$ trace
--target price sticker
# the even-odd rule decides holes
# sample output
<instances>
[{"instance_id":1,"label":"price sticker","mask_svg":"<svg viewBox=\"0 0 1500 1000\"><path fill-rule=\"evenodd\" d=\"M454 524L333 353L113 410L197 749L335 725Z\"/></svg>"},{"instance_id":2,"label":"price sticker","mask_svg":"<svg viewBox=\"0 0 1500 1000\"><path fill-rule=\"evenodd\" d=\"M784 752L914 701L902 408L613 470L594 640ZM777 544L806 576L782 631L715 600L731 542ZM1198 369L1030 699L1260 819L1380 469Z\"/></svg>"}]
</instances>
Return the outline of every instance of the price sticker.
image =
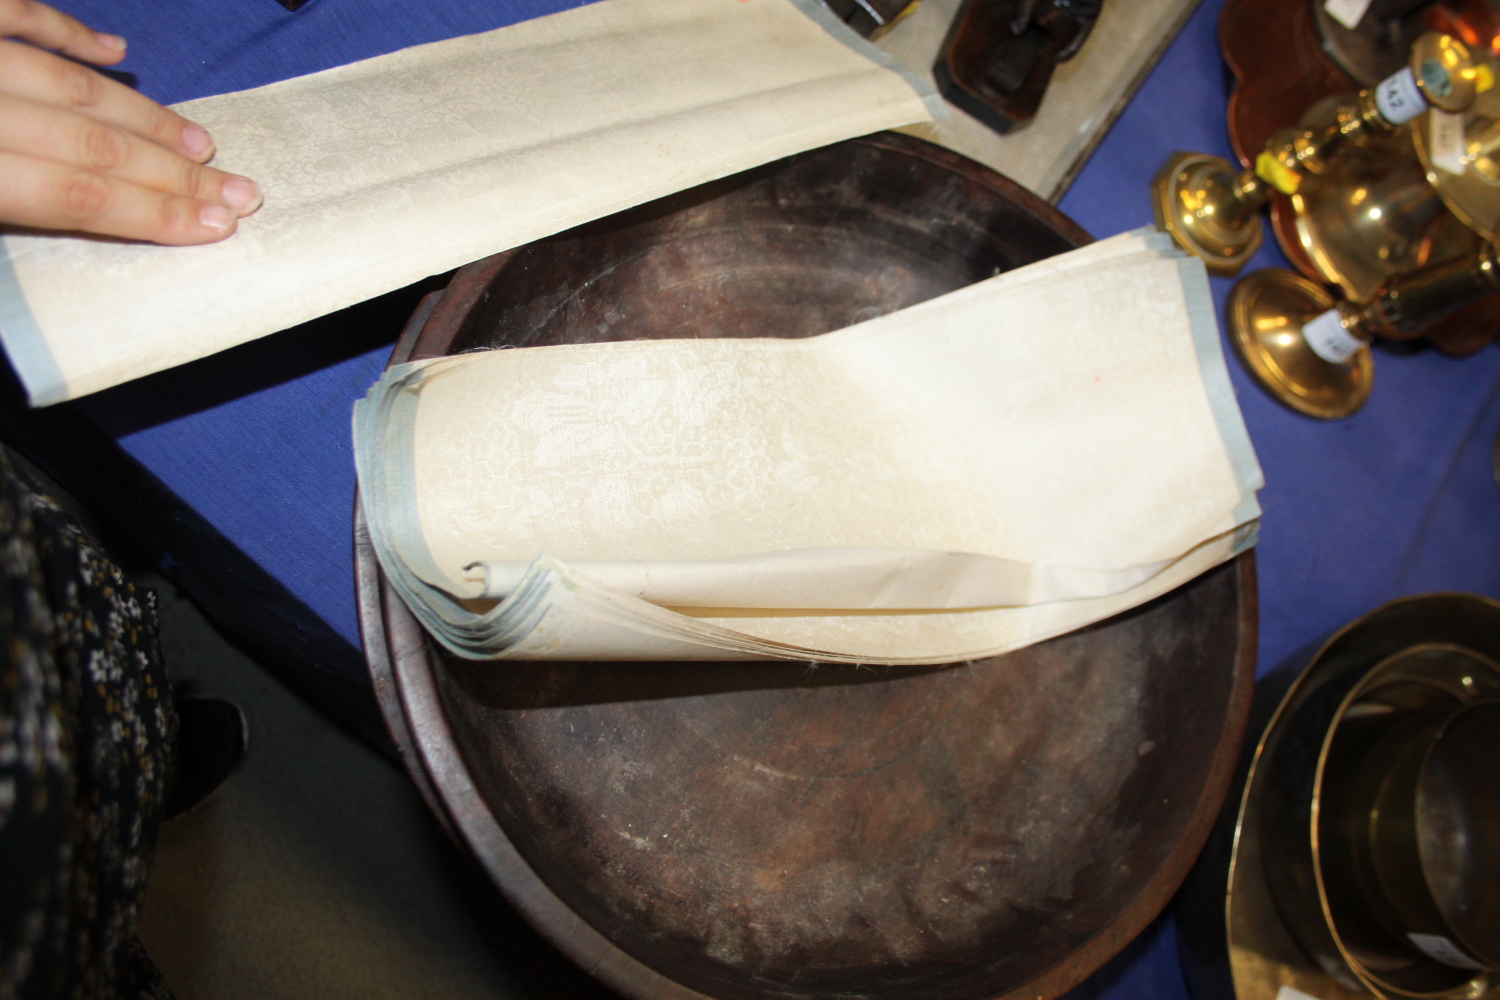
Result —
<instances>
[{"instance_id":1,"label":"price sticker","mask_svg":"<svg viewBox=\"0 0 1500 1000\"><path fill-rule=\"evenodd\" d=\"M1466 146L1463 115L1447 113L1435 108L1429 112L1429 146L1432 163L1437 167L1451 174L1460 175L1464 173L1466 162Z\"/></svg>"},{"instance_id":2,"label":"price sticker","mask_svg":"<svg viewBox=\"0 0 1500 1000\"><path fill-rule=\"evenodd\" d=\"M1324 9L1326 13L1347 28L1352 30L1357 27L1370 4L1372 0L1325 0Z\"/></svg>"},{"instance_id":3,"label":"price sticker","mask_svg":"<svg viewBox=\"0 0 1500 1000\"><path fill-rule=\"evenodd\" d=\"M1365 346L1365 342L1349 333L1342 324L1339 309L1333 308L1308 321L1302 328L1302 334L1308 345L1320 358L1333 364L1343 364Z\"/></svg>"},{"instance_id":4,"label":"price sticker","mask_svg":"<svg viewBox=\"0 0 1500 1000\"><path fill-rule=\"evenodd\" d=\"M1380 83L1375 89L1375 102L1379 113L1394 125L1401 125L1418 117L1428 107L1409 65Z\"/></svg>"}]
</instances>

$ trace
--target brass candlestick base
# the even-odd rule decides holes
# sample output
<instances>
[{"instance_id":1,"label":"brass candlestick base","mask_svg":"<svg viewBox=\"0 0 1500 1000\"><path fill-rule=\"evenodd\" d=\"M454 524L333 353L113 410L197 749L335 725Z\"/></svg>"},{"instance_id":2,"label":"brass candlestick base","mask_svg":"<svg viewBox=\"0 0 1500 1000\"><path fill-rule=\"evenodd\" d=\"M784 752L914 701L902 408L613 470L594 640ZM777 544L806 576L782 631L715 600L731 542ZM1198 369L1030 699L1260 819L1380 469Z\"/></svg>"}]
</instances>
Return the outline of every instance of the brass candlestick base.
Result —
<instances>
[{"instance_id":1,"label":"brass candlestick base","mask_svg":"<svg viewBox=\"0 0 1500 1000\"><path fill-rule=\"evenodd\" d=\"M1324 289L1301 276L1277 269L1254 272L1237 283L1230 295L1226 311L1231 343L1252 376L1273 397L1298 412L1320 419L1337 419L1351 415L1364 405L1371 391L1373 364L1368 348L1361 348L1342 364L1332 363L1315 354L1301 331L1308 322L1335 306L1334 300Z\"/></svg>"},{"instance_id":2,"label":"brass candlestick base","mask_svg":"<svg viewBox=\"0 0 1500 1000\"><path fill-rule=\"evenodd\" d=\"M1158 227L1169 234L1182 248L1204 260L1211 273L1227 277L1236 274L1261 245L1262 231L1257 209L1265 199L1264 192L1253 187L1261 182L1251 174L1241 174L1222 158L1202 153L1177 152L1167 160L1152 181L1153 208Z\"/></svg>"}]
</instances>

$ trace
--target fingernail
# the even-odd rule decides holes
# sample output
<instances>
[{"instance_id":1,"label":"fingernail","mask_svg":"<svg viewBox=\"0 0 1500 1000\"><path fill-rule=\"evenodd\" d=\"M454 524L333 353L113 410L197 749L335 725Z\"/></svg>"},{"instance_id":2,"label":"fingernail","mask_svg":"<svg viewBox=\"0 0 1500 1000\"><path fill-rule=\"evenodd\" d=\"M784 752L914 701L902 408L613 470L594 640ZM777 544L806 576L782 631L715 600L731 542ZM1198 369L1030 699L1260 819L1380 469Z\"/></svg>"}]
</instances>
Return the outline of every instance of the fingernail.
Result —
<instances>
[{"instance_id":1,"label":"fingernail","mask_svg":"<svg viewBox=\"0 0 1500 1000\"><path fill-rule=\"evenodd\" d=\"M126 48L126 40L120 36L99 32L95 32L96 40L105 47L117 51L124 51Z\"/></svg>"},{"instance_id":2,"label":"fingernail","mask_svg":"<svg viewBox=\"0 0 1500 1000\"><path fill-rule=\"evenodd\" d=\"M184 145L193 156L199 159L205 159L214 149L213 140L207 131L200 126L190 123L183 127L182 134L182 140Z\"/></svg>"},{"instance_id":3,"label":"fingernail","mask_svg":"<svg viewBox=\"0 0 1500 1000\"><path fill-rule=\"evenodd\" d=\"M202 225L219 232L227 230L233 222L235 217L229 208L216 204L206 204L200 209L199 218Z\"/></svg>"},{"instance_id":4,"label":"fingernail","mask_svg":"<svg viewBox=\"0 0 1500 1000\"><path fill-rule=\"evenodd\" d=\"M231 176L221 186L221 199L241 215L249 215L261 206L263 197L259 187L247 177Z\"/></svg>"}]
</instances>

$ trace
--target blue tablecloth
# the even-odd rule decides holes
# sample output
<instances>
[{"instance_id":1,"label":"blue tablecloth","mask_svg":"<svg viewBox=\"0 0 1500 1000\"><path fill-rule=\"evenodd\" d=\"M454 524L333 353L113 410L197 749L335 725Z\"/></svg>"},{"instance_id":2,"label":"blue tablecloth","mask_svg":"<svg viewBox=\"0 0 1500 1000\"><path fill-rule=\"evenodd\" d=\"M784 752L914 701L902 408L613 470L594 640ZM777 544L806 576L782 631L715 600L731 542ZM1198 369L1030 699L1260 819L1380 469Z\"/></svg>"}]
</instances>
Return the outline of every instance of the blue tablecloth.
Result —
<instances>
[{"instance_id":1,"label":"blue tablecloth","mask_svg":"<svg viewBox=\"0 0 1500 1000\"><path fill-rule=\"evenodd\" d=\"M1430 351L1377 351L1373 398L1362 412L1342 422L1322 423L1294 414L1263 395L1232 359L1231 374L1267 479L1259 550L1262 672L1284 661L1339 625L1392 597L1426 590L1468 590L1500 597L1500 500L1491 474L1490 447L1500 420L1500 351L1492 347L1461 361ZM349 448L349 406L377 376L414 295L384 297L344 322L320 322L72 404L313 614L307 619L341 650L318 664L352 682L361 679L352 577L351 504L355 483ZM58 6L131 42L122 66L146 95L169 102L249 87L419 43L491 28L570 6L569 0L316 0L292 15L270 0L174 0L129 6L106 0L63 0ZM1151 223L1147 184L1163 159L1176 148L1230 154L1224 128L1225 74L1214 36L1222 0L1205 0L1080 174L1060 207L1099 238ZM1163 918L1076 994L1080 997L1184 997L1170 918ZM1275 248L1266 248L1249 267L1286 266ZM1232 282L1214 279L1220 309ZM186 562L193 554L166 551L163 558Z\"/></svg>"}]
</instances>

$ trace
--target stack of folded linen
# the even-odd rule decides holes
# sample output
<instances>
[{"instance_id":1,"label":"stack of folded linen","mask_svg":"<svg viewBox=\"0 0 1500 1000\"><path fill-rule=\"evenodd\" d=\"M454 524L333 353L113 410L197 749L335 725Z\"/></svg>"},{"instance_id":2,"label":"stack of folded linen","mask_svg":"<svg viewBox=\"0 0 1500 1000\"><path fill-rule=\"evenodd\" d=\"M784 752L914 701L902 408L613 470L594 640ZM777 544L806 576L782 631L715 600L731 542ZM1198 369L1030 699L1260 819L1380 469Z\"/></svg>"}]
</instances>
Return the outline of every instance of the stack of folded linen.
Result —
<instances>
[{"instance_id":1,"label":"stack of folded linen","mask_svg":"<svg viewBox=\"0 0 1500 1000\"><path fill-rule=\"evenodd\" d=\"M896 313L810 339L649 340L489 351L393 366L355 407L355 456L372 542L389 581L430 633L451 652L472 659L805 659L843 662L938 663L992 656L1102 619L1164 594L1254 543L1261 477L1226 374L1203 265L1139 231L1021 268Z\"/></svg>"}]
</instances>

